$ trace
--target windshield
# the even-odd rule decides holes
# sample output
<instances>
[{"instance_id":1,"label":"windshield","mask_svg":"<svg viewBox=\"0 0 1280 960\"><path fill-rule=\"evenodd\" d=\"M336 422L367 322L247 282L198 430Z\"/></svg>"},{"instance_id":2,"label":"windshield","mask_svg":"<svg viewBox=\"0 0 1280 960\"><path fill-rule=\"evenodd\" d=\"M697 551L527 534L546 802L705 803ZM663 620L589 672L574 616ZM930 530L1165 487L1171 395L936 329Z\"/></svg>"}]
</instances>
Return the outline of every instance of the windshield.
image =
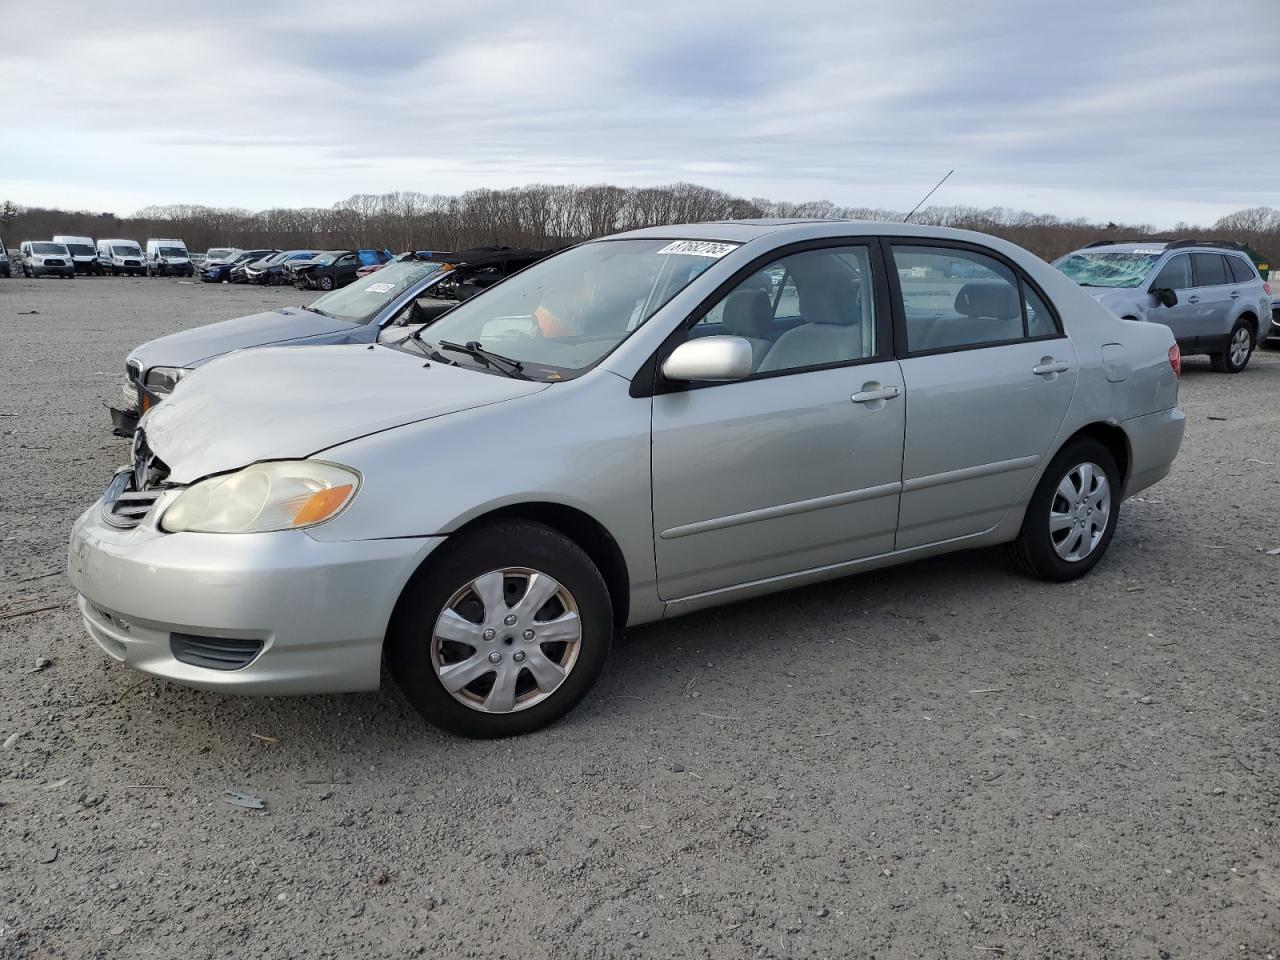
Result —
<instances>
[{"instance_id":1,"label":"windshield","mask_svg":"<svg viewBox=\"0 0 1280 960\"><path fill-rule=\"evenodd\" d=\"M482 348L526 364L525 374L540 379L560 379L565 374L578 374L596 364L689 283L737 245L726 243L660 240L613 240L587 243L529 267L493 289L462 303L423 331L424 340L434 345L446 340L461 344L476 343ZM373 276L382 277L390 267Z\"/></svg>"},{"instance_id":2,"label":"windshield","mask_svg":"<svg viewBox=\"0 0 1280 960\"><path fill-rule=\"evenodd\" d=\"M1133 288L1142 283L1161 256L1162 252L1139 253L1135 252L1078 252L1065 256L1054 265L1067 276L1082 286L1117 288Z\"/></svg>"},{"instance_id":3,"label":"windshield","mask_svg":"<svg viewBox=\"0 0 1280 960\"><path fill-rule=\"evenodd\" d=\"M283 262L289 255L285 253L274 253L263 258L260 265L263 266L271 266Z\"/></svg>"},{"instance_id":4,"label":"windshield","mask_svg":"<svg viewBox=\"0 0 1280 960\"><path fill-rule=\"evenodd\" d=\"M73 255L82 256L90 256L94 255L95 251L92 245L80 243L66 243L66 246Z\"/></svg>"},{"instance_id":5,"label":"windshield","mask_svg":"<svg viewBox=\"0 0 1280 960\"><path fill-rule=\"evenodd\" d=\"M117 244L111 247L113 255L121 257L130 256L141 256L141 249L135 244L129 244L125 245Z\"/></svg>"},{"instance_id":6,"label":"windshield","mask_svg":"<svg viewBox=\"0 0 1280 960\"><path fill-rule=\"evenodd\" d=\"M165 246L158 249L159 256L185 258L188 252L183 248Z\"/></svg>"},{"instance_id":7,"label":"windshield","mask_svg":"<svg viewBox=\"0 0 1280 960\"><path fill-rule=\"evenodd\" d=\"M407 261L388 265L373 275L319 297L310 308L339 319L360 323L366 322L409 287L441 268L440 263L417 261Z\"/></svg>"},{"instance_id":8,"label":"windshield","mask_svg":"<svg viewBox=\"0 0 1280 960\"><path fill-rule=\"evenodd\" d=\"M220 259L226 259L234 255L238 252L236 248L210 248L206 254L207 259L211 260Z\"/></svg>"},{"instance_id":9,"label":"windshield","mask_svg":"<svg viewBox=\"0 0 1280 960\"><path fill-rule=\"evenodd\" d=\"M271 255L269 251L250 251L239 254L233 262L237 264L241 264L255 261Z\"/></svg>"},{"instance_id":10,"label":"windshield","mask_svg":"<svg viewBox=\"0 0 1280 960\"><path fill-rule=\"evenodd\" d=\"M68 255L68 250L62 243L42 242L36 242L31 245L32 253L42 255Z\"/></svg>"}]
</instances>

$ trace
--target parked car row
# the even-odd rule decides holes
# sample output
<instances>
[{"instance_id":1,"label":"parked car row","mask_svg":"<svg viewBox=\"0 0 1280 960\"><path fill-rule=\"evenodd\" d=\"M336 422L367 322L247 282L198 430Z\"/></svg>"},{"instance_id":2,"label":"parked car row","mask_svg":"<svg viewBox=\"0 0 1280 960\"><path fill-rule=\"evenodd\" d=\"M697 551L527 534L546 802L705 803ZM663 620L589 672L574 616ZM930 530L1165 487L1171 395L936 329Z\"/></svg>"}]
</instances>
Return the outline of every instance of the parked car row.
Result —
<instances>
[{"instance_id":1,"label":"parked car row","mask_svg":"<svg viewBox=\"0 0 1280 960\"><path fill-rule=\"evenodd\" d=\"M288 283L303 289L332 290L353 282L363 271L375 270L394 258L387 250L288 250L266 249L244 250L232 247L211 248L203 254L192 255L182 240L174 238L147 239L145 252L135 241L120 238L95 241L90 237L56 236L49 241L24 241L19 248L17 269L26 277L54 276L72 277L78 274L193 277L198 269L203 282L253 282L266 285ZM10 276L15 268L0 241L0 275Z\"/></svg>"},{"instance_id":2,"label":"parked car row","mask_svg":"<svg viewBox=\"0 0 1280 960\"><path fill-rule=\"evenodd\" d=\"M1006 543L1019 570L1052 582L1082 577L1106 554L1124 500L1167 475L1185 428L1178 401L1181 352L1169 326L1122 319L1061 272L1013 244L982 234L911 224L799 219L649 227L555 252L494 249L400 259L311 303L175 333L140 346L127 357L127 407L113 412L116 429L133 434L132 456L72 528L68 567L87 632L106 654L128 666L206 690L277 695L375 689L384 663L423 718L465 736L517 735L554 721L583 699L602 671L615 630L755 595L971 547ZM324 259L330 269L359 259L348 250Z\"/></svg>"}]
</instances>

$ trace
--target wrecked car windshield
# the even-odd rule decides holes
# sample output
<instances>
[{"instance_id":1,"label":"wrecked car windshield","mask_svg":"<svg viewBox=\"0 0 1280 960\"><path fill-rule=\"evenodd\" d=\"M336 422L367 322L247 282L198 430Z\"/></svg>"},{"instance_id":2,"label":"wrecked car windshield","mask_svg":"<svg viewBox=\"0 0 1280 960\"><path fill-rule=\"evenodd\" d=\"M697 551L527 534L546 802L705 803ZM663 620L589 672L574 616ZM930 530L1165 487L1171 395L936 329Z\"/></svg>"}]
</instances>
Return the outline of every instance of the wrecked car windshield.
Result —
<instances>
[{"instance_id":1,"label":"wrecked car windshield","mask_svg":"<svg viewBox=\"0 0 1280 960\"><path fill-rule=\"evenodd\" d=\"M1110 252L1082 252L1068 255L1055 263L1056 268L1082 286L1117 288L1130 288L1138 286L1149 274L1162 253Z\"/></svg>"},{"instance_id":2,"label":"wrecked car windshield","mask_svg":"<svg viewBox=\"0 0 1280 960\"><path fill-rule=\"evenodd\" d=\"M332 317L356 323L366 322L413 284L440 270L441 263L421 261L405 261L388 264L377 272L346 286L323 295L313 302L311 308Z\"/></svg>"},{"instance_id":3,"label":"wrecked car windshield","mask_svg":"<svg viewBox=\"0 0 1280 960\"><path fill-rule=\"evenodd\" d=\"M433 346L445 341L475 346L526 365L524 373L537 379L558 379L587 370L604 357L696 277L737 246L732 243L660 240L609 240L584 244L531 266L497 286L461 304L422 331L423 342Z\"/></svg>"}]
</instances>

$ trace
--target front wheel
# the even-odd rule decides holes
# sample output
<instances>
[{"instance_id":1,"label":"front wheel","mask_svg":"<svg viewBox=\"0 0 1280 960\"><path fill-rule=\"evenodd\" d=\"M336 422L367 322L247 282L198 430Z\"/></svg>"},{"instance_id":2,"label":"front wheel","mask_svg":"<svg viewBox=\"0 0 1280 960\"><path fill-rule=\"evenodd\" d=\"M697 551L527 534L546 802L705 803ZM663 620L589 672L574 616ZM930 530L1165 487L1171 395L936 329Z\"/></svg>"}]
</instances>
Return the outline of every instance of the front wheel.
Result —
<instances>
[{"instance_id":1,"label":"front wheel","mask_svg":"<svg viewBox=\"0 0 1280 960\"><path fill-rule=\"evenodd\" d=\"M598 568L578 545L553 529L535 523L509 522L476 528L445 544L411 580L397 607L386 637L391 674L418 712L431 723L457 735L479 738L505 737L530 732L558 720L583 698L601 673L610 648L614 625L609 593Z\"/></svg>"},{"instance_id":2,"label":"front wheel","mask_svg":"<svg viewBox=\"0 0 1280 960\"><path fill-rule=\"evenodd\" d=\"M1103 444L1089 437L1077 437L1067 443L1051 461L1030 501L1018 537L1009 547L1017 568L1027 575L1053 582L1069 581L1081 577L1100 561L1109 544L1118 521L1122 480L1114 458Z\"/></svg>"},{"instance_id":3,"label":"front wheel","mask_svg":"<svg viewBox=\"0 0 1280 960\"><path fill-rule=\"evenodd\" d=\"M1233 374L1243 371L1248 363L1255 345L1252 327L1245 320L1238 320L1232 330L1227 348L1223 353L1211 355L1211 364L1214 371Z\"/></svg>"},{"instance_id":4,"label":"front wheel","mask_svg":"<svg viewBox=\"0 0 1280 960\"><path fill-rule=\"evenodd\" d=\"M334 287L334 279L330 276L323 276L319 278L318 283L319 288L324 291L331 291Z\"/></svg>"}]
</instances>

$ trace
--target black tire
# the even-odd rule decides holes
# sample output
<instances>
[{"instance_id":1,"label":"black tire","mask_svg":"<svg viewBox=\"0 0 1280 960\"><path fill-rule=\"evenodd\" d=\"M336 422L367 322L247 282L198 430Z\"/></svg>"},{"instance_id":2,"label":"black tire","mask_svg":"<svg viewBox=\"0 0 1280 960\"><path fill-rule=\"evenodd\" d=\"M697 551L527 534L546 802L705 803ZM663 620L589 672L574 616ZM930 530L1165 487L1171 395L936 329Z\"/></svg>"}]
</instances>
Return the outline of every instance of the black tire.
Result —
<instances>
[{"instance_id":1,"label":"black tire","mask_svg":"<svg viewBox=\"0 0 1280 960\"><path fill-rule=\"evenodd\" d=\"M1234 374L1242 372L1248 364L1256 345L1253 327L1241 318L1235 323L1230 334L1227 349L1220 353L1211 354L1210 358L1212 368L1215 372ZM1239 363L1232 358L1232 346L1237 338L1243 332L1247 339L1248 347Z\"/></svg>"},{"instance_id":2,"label":"black tire","mask_svg":"<svg viewBox=\"0 0 1280 960\"><path fill-rule=\"evenodd\" d=\"M402 594L387 632L386 647L391 673L409 701L428 722L456 735L474 738L494 738L526 734L554 722L578 704L598 679L608 655L614 630L612 607L605 581L587 554L571 540L547 526L528 522L502 522L483 526L449 539L412 578ZM576 603L581 632L576 660L561 684L538 703L506 713L483 712L459 701L443 686L432 660L432 635L439 616L456 593L478 577L495 569L522 567L546 573L566 589ZM497 636L490 652L520 651L521 638ZM469 687L495 682L496 675L479 677ZM517 584L506 583L508 595L519 596ZM526 684L533 679L526 669L522 679Z\"/></svg>"},{"instance_id":3,"label":"black tire","mask_svg":"<svg viewBox=\"0 0 1280 960\"><path fill-rule=\"evenodd\" d=\"M1018 536L1009 546L1010 553L1017 568L1026 575L1051 582L1065 582L1083 576L1101 560L1109 545L1118 521L1122 496L1122 481L1114 457L1102 443L1089 437L1075 437L1062 447L1046 469L1031 499ZM1050 528L1049 517L1058 495L1058 486L1081 464L1093 464L1100 468L1106 479L1110 493L1108 515L1099 539L1088 554L1078 559L1070 560L1059 555ZM1064 534L1069 537L1072 531L1068 530Z\"/></svg>"}]
</instances>

